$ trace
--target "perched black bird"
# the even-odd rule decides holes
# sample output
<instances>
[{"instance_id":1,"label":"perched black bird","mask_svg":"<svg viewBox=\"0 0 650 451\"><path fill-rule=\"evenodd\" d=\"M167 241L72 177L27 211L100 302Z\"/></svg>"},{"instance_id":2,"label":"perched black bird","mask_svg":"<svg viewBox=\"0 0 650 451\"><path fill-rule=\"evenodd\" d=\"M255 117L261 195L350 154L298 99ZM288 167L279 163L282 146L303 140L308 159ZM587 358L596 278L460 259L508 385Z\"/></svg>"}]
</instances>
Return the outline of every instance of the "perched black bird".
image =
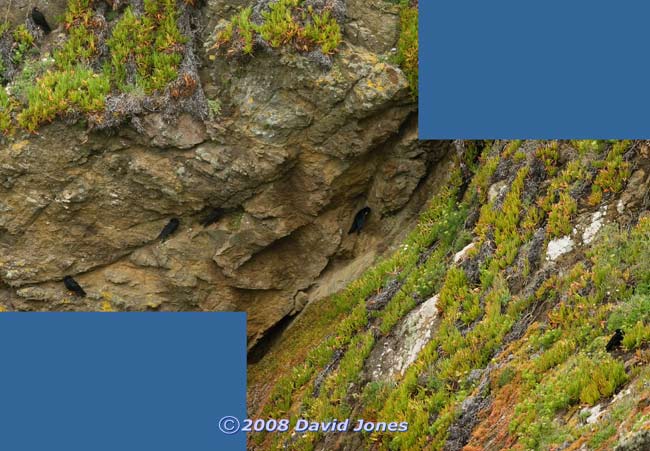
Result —
<instances>
[{"instance_id":1,"label":"perched black bird","mask_svg":"<svg viewBox=\"0 0 650 451\"><path fill-rule=\"evenodd\" d=\"M216 222L223 216L224 212L225 211L221 208L215 208L205 217L203 221L201 221L201 226L202 224L204 228Z\"/></svg>"},{"instance_id":2,"label":"perched black bird","mask_svg":"<svg viewBox=\"0 0 650 451\"><path fill-rule=\"evenodd\" d=\"M371 210L369 207L365 207L357 212L354 218L353 223L348 233L349 234L355 233L359 234L365 223L368 215L370 214Z\"/></svg>"},{"instance_id":3,"label":"perched black bird","mask_svg":"<svg viewBox=\"0 0 650 451\"><path fill-rule=\"evenodd\" d=\"M172 218L165 226L162 230L158 237L162 242L166 241L178 228L180 223L179 219L175 218Z\"/></svg>"},{"instance_id":4,"label":"perched black bird","mask_svg":"<svg viewBox=\"0 0 650 451\"><path fill-rule=\"evenodd\" d=\"M606 346L606 352L610 352L618 348L621 344L624 337L624 332L620 329L616 329L614 334L610 339Z\"/></svg>"},{"instance_id":5,"label":"perched black bird","mask_svg":"<svg viewBox=\"0 0 650 451\"><path fill-rule=\"evenodd\" d=\"M70 276L65 276L63 279L64 284L66 288L70 291L74 292L77 296L81 297L85 297L86 293L76 281Z\"/></svg>"},{"instance_id":6,"label":"perched black bird","mask_svg":"<svg viewBox=\"0 0 650 451\"><path fill-rule=\"evenodd\" d=\"M32 19L36 25L40 27L46 35L50 33L51 29L42 12L35 6L32 10L31 15Z\"/></svg>"}]
</instances>

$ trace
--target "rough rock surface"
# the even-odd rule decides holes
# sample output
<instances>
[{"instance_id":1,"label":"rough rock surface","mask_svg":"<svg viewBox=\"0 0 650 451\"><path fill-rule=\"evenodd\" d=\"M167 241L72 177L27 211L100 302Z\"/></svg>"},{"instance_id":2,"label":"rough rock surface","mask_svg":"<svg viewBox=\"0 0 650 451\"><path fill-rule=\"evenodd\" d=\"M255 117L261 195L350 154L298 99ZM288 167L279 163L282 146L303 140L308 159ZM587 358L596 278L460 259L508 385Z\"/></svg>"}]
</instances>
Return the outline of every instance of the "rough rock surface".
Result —
<instances>
[{"instance_id":1,"label":"rough rock surface","mask_svg":"<svg viewBox=\"0 0 650 451\"><path fill-rule=\"evenodd\" d=\"M650 449L650 431L646 430L634 435L628 439L616 446L615 451L640 451Z\"/></svg>"},{"instance_id":2,"label":"rough rock surface","mask_svg":"<svg viewBox=\"0 0 650 451\"><path fill-rule=\"evenodd\" d=\"M411 224L427 196L413 196L424 189L436 163L447 153L447 144L418 142L416 108L403 73L379 54L395 45L398 18L392 5L370 17L351 19L365 37L346 38L329 71L303 55L291 51L261 52L253 61L213 60L204 53L199 75L207 98L221 105L207 122L186 114L171 118L155 113L142 113L132 125L94 132L57 122L40 129L38 134L19 136L0 145L0 302L10 310L243 310L249 313L249 347L284 316L297 313L309 300L327 295L363 270ZM208 1L202 16L207 35L216 20L229 16L233 10L226 2ZM346 234L355 212L366 204L374 210L361 236ZM85 300L74 300L60 281L65 275L73 275L89 294ZM172 216L181 219L178 231L163 244L155 239ZM204 228L200 222L216 206L227 212L217 223ZM339 270L337 284L318 285L318 278L334 268ZM66 2L50 2L40 9L52 14ZM364 3L349 2L350 11L363 11Z\"/></svg>"},{"instance_id":3,"label":"rough rock surface","mask_svg":"<svg viewBox=\"0 0 650 451\"><path fill-rule=\"evenodd\" d=\"M547 248L547 253L546 258L550 261L554 261L563 255L567 253L572 251L574 247L574 243L570 236L566 236L549 241Z\"/></svg>"},{"instance_id":4,"label":"rough rock surface","mask_svg":"<svg viewBox=\"0 0 650 451\"><path fill-rule=\"evenodd\" d=\"M0 22L4 22L5 15L9 23L13 25L23 23L30 13L35 5L45 16L50 25L54 30L58 25L58 19L65 13L67 5L67 0L4 0L0 6Z\"/></svg>"},{"instance_id":5,"label":"rough rock surface","mask_svg":"<svg viewBox=\"0 0 650 451\"><path fill-rule=\"evenodd\" d=\"M374 348L366 363L370 379L374 381L380 380L389 381L404 373L409 366L413 363L424 346L430 341L432 334L436 329L438 312L436 305L440 295L435 295L411 311L389 336L382 338Z\"/></svg>"}]
</instances>

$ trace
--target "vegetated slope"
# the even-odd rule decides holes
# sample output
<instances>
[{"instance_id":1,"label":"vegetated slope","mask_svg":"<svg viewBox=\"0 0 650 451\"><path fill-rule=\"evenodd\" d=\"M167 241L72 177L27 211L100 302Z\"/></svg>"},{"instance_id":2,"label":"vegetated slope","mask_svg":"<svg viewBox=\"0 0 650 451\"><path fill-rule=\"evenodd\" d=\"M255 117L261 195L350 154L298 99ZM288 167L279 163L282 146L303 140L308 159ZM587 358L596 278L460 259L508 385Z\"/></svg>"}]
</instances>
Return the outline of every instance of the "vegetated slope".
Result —
<instances>
[{"instance_id":1,"label":"vegetated slope","mask_svg":"<svg viewBox=\"0 0 650 451\"><path fill-rule=\"evenodd\" d=\"M409 422L407 433L296 434L254 433L249 436L249 449L328 449L460 450L645 449L650 445L650 349L650 218L649 205L650 143L634 141L581 141L523 142L457 142L461 152L445 186L440 189L401 248L332 298L311 305L263 360L249 367L249 417L365 420ZM607 341L619 327L625 334L621 347L607 353Z\"/></svg>"}]
</instances>

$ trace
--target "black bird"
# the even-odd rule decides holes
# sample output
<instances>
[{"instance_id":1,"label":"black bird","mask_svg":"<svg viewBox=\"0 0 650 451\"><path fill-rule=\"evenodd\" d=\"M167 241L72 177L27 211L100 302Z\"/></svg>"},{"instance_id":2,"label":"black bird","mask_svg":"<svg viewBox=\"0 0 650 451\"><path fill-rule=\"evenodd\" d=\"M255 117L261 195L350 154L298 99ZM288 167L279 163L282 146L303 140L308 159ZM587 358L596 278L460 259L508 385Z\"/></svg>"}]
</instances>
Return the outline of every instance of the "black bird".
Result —
<instances>
[{"instance_id":1,"label":"black bird","mask_svg":"<svg viewBox=\"0 0 650 451\"><path fill-rule=\"evenodd\" d=\"M180 223L179 219L173 217L165 226L160 233L158 237L162 242L166 241L178 228Z\"/></svg>"},{"instance_id":2,"label":"black bird","mask_svg":"<svg viewBox=\"0 0 650 451\"><path fill-rule=\"evenodd\" d=\"M85 297L86 293L78 283L70 276L65 276L63 279L64 284L66 288L70 291L74 292L77 296L81 297Z\"/></svg>"},{"instance_id":3,"label":"black bird","mask_svg":"<svg viewBox=\"0 0 650 451\"><path fill-rule=\"evenodd\" d=\"M358 235L365 224L367 217L370 214L371 210L369 207L365 207L357 212L354 219L353 223L348 233L349 234L355 233L355 231Z\"/></svg>"},{"instance_id":4,"label":"black bird","mask_svg":"<svg viewBox=\"0 0 650 451\"><path fill-rule=\"evenodd\" d=\"M31 15L32 19L36 25L40 27L46 35L50 33L51 29L42 12L35 6L32 10Z\"/></svg>"},{"instance_id":5,"label":"black bird","mask_svg":"<svg viewBox=\"0 0 650 451\"><path fill-rule=\"evenodd\" d=\"M618 348L621 344L624 337L624 332L620 329L616 329L614 334L610 339L606 346L606 352L610 352Z\"/></svg>"},{"instance_id":6,"label":"black bird","mask_svg":"<svg viewBox=\"0 0 650 451\"><path fill-rule=\"evenodd\" d=\"M221 208L215 208L205 217L203 221L201 221L201 226L202 224L204 228L216 222L223 216L224 212L225 211Z\"/></svg>"}]
</instances>

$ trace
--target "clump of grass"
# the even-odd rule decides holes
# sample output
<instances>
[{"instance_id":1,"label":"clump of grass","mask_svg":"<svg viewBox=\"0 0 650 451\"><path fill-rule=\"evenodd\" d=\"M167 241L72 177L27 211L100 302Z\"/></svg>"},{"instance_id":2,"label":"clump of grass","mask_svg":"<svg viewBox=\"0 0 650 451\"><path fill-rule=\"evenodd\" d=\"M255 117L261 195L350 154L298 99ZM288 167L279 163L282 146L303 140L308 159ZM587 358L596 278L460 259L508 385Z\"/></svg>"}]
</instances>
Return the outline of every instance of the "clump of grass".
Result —
<instances>
[{"instance_id":1,"label":"clump of grass","mask_svg":"<svg viewBox=\"0 0 650 451\"><path fill-rule=\"evenodd\" d=\"M557 167L559 156L559 148L558 143L555 141L539 147L535 154L543 163L549 175L553 176L557 171Z\"/></svg>"},{"instance_id":2,"label":"clump of grass","mask_svg":"<svg viewBox=\"0 0 650 451\"><path fill-rule=\"evenodd\" d=\"M126 9L122 17L116 25L111 36L106 42L111 52L111 63L105 67L104 71L118 88L124 90L128 88L128 83L132 82L147 93L163 89L178 76L178 67L182 59L181 51L186 40L179 31L177 24L177 12L174 0L144 0L145 13L138 17L130 7ZM129 64L135 68L135 80L128 80Z\"/></svg>"},{"instance_id":3,"label":"clump of grass","mask_svg":"<svg viewBox=\"0 0 650 451\"><path fill-rule=\"evenodd\" d=\"M607 145L607 141L601 140L572 140L571 143L578 151L582 155L590 153L600 153L605 149Z\"/></svg>"},{"instance_id":4,"label":"clump of grass","mask_svg":"<svg viewBox=\"0 0 650 451\"><path fill-rule=\"evenodd\" d=\"M104 109L106 95L110 92L110 82L106 77L96 74L90 69L83 66L79 66L68 70L56 71L49 71L37 81L35 85L28 90L28 106L17 115L18 123L24 128L33 132L41 123L53 121L56 117L77 112L86 113L98 112Z\"/></svg>"},{"instance_id":5,"label":"clump of grass","mask_svg":"<svg viewBox=\"0 0 650 451\"><path fill-rule=\"evenodd\" d=\"M523 203L521 197L526 177L529 171L529 166L523 166L519 170L504 200L500 211L497 211L491 203L487 203L482 206L480 216L474 232L479 236L480 242L484 241L489 231L493 231L496 246L495 257L491 264L502 269L511 264L516 256L523 237L518 228L523 210Z\"/></svg>"},{"instance_id":6,"label":"clump of grass","mask_svg":"<svg viewBox=\"0 0 650 451\"><path fill-rule=\"evenodd\" d=\"M79 64L89 65L98 54L98 33L103 25L102 21L95 15L90 5L90 0L69 0L64 22L68 37L62 48L55 51L54 56L57 66L61 69L70 69Z\"/></svg>"},{"instance_id":7,"label":"clump of grass","mask_svg":"<svg viewBox=\"0 0 650 451\"><path fill-rule=\"evenodd\" d=\"M563 339L556 342L545 352L537 359L535 361L535 369L538 373L542 373L555 366L565 361L574 351L576 347L575 341L568 339Z\"/></svg>"},{"instance_id":8,"label":"clump of grass","mask_svg":"<svg viewBox=\"0 0 650 451\"><path fill-rule=\"evenodd\" d=\"M262 12L263 22L260 26L255 27L255 31L260 34L263 39L269 43L272 47L277 48L283 45L287 44L300 37L301 33L301 27L294 18L294 9L303 1L299 0L280 0L269 5L268 10Z\"/></svg>"},{"instance_id":9,"label":"clump of grass","mask_svg":"<svg viewBox=\"0 0 650 451\"><path fill-rule=\"evenodd\" d=\"M214 47L229 56L246 55L252 54L254 50L254 43L256 36L273 48L278 48L290 46L299 51L305 52L318 49L326 55L333 54L337 49L342 41L342 34L340 26L327 9L319 13L311 6L303 8L304 0L279 0L269 4L267 9L262 12L262 21L259 25L251 21L252 8L245 8L235 15L217 35Z\"/></svg>"},{"instance_id":10,"label":"clump of grass","mask_svg":"<svg viewBox=\"0 0 650 451\"><path fill-rule=\"evenodd\" d=\"M639 320L633 326L629 328L625 331L625 335L622 342L623 346L629 351L640 347L644 344L650 342L650 324L646 324Z\"/></svg>"},{"instance_id":11,"label":"clump of grass","mask_svg":"<svg viewBox=\"0 0 650 451\"><path fill-rule=\"evenodd\" d=\"M567 164L567 165L551 182L545 196L541 197L538 203L541 208L548 214L547 230L551 238L559 237L570 233L572 229L571 223L574 216L578 209L578 205L576 200L570 191L587 178L587 173L580 160L575 160Z\"/></svg>"},{"instance_id":12,"label":"clump of grass","mask_svg":"<svg viewBox=\"0 0 650 451\"><path fill-rule=\"evenodd\" d=\"M477 171L472 180L471 185L466 194L465 199L466 201L475 200L480 205L484 205L487 201L490 180L496 170L500 160L499 156L490 156L482 155L479 160Z\"/></svg>"},{"instance_id":13,"label":"clump of grass","mask_svg":"<svg viewBox=\"0 0 650 451\"><path fill-rule=\"evenodd\" d=\"M217 99L211 99L207 101L210 112L210 115L212 119L216 118L220 114L222 106L220 101Z\"/></svg>"},{"instance_id":14,"label":"clump of grass","mask_svg":"<svg viewBox=\"0 0 650 451\"><path fill-rule=\"evenodd\" d=\"M330 14L326 9L322 14L316 14L310 7L309 12L312 20L306 24L304 31L304 36L307 40L312 42L320 48L321 52L325 54L330 54L334 53L342 41L342 35L340 26L336 20ZM310 48L307 44L306 49Z\"/></svg>"},{"instance_id":15,"label":"clump of grass","mask_svg":"<svg viewBox=\"0 0 650 451\"><path fill-rule=\"evenodd\" d=\"M505 147L501 154L501 158L509 158L513 157L514 153L518 151L523 143L523 141L521 140L513 140L508 143Z\"/></svg>"},{"instance_id":16,"label":"clump of grass","mask_svg":"<svg viewBox=\"0 0 650 451\"><path fill-rule=\"evenodd\" d=\"M604 162L600 163L596 166L600 168L592 186L592 193L589 200L592 205L600 203L604 194L611 193L619 193L623 188L624 184L630 175L630 166L629 162L623 160L623 155L631 145L631 141L621 141L614 144L608 154Z\"/></svg>"},{"instance_id":17,"label":"clump of grass","mask_svg":"<svg viewBox=\"0 0 650 451\"><path fill-rule=\"evenodd\" d=\"M217 49L227 48L227 53L230 57L240 52L244 54L249 55L253 53L253 41L255 30L255 26L251 21L252 8L248 7L243 9L237 14L233 16L224 29L217 34L217 39L215 45Z\"/></svg>"},{"instance_id":18,"label":"clump of grass","mask_svg":"<svg viewBox=\"0 0 650 451\"><path fill-rule=\"evenodd\" d=\"M543 449L548 443L549 436L553 436L559 428L552 422L556 413L578 403L593 405L600 399L611 396L619 387L628 380L622 363L602 354L592 357L581 354L566 362L560 370L551 376L547 375L526 400L519 403L515 409L516 419L510 423L510 432L518 436L522 444L528 449Z\"/></svg>"},{"instance_id":19,"label":"clump of grass","mask_svg":"<svg viewBox=\"0 0 650 451\"><path fill-rule=\"evenodd\" d=\"M54 60L51 58L44 58L40 59L34 59L26 61L22 69L13 80L11 92L14 99L19 103L27 103L27 91L33 86L35 81L48 70L52 68L54 64Z\"/></svg>"},{"instance_id":20,"label":"clump of grass","mask_svg":"<svg viewBox=\"0 0 650 451\"><path fill-rule=\"evenodd\" d=\"M396 62L400 65L406 76L409 82L412 93L416 98L418 94L419 78L419 60L418 53L419 49L418 32L419 27L418 20L418 10L417 6L411 6L410 1L406 0L402 0L400 8L400 33L397 48Z\"/></svg>"},{"instance_id":21,"label":"clump of grass","mask_svg":"<svg viewBox=\"0 0 650 451\"><path fill-rule=\"evenodd\" d=\"M100 111L104 108L106 96L113 90L124 92L142 92L149 94L162 91L170 85L170 95L174 98L193 92L197 82L192 76L177 77L186 40L178 26L179 7L175 0L143 0L144 12L136 15L131 7L127 7L106 42L110 54L100 74L93 69L99 65L104 47L103 37L107 31L105 21L93 11L92 0L69 0L64 22L68 37L61 47L53 51L53 57L28 61L14 79L11 96L3 93L0 116L0 129L4 134L13 129L13 116L19 126L34 132L37 127L58 117L73 114L95 115L101 119ZM16 64L23 60L25 54L33 45L34 39L24 26L18 26L13 32L14 48L12 60ZM177 86L171 86L173 81L178 81Z\"/></svg>"},{"instance_id":22,"label":"clump of grass","mask_svg":"<svg viewBox=\"0 0 650 451\"><path fill-rule=\"evenodd\" d=\"M459 268L451 268L448 272L443 286L440 292L440 297L437 306L441 314L453 307L457 307L459 300L464 312L460 319L465 323L468 324L475 320L480 312L478 294L472 291L468 284L465 272Z\"/></svg>"},{"instance_id":23,"label":"clump of grass","mask_svg":"<svg viewBox=\"0 0 650 451\"><path fill-rule=\"evenodd\" d=\"M34 38L31 34L27 29L25 25L21 24L15 28L13 32L14 48L12 52L12 59L14 64L18 65L22 63L28 51L34 44Z\"/></svg>"},{"instance_id":24,"label":"clump of grass","mask_svg":"<svg viewBox=\"0 0 650 451\"><path fill-rule=\"evenodd\" d=\"M576 200L566 192L559 193L558 199L553 206L549 214L548 218L547 231L552 238L568 235L572 229L571 221L578 208Z\"/></svg>"},{"instance_id":25,"label":"clump of grass","mask_svg":"<svg viewBox=\"0 0 650 451\"><path fill-rule=\"evenodd\" d=\"M15 105L15 101L9 97L3 87L0 87L0 132L6 135L11 135L14 130L14 126L12 118L12 113L14 109Z\"/></svg>"},{"instance_id":26,"label":"clump of grass","mask_svg":"<svg viewBox=\"0 0 650 451\"><path fill-rule=\"evenodd\" d=\"M495 256L495 262L500 268L504 268L512 263L517 254L519 245L523 242L518 229L519 222L521 218L523 204L521 197L526 177L529 171L529 167L525 166L518 170L517 174L504 201L502 208L501 213L496 216L494 223L496 249Z\"/></svg>"},{"instance_id":27,"label":"clump of grass","mask_svg":"<svg viewBox=\"0 0 650 451\"><path fill-rule=\"evenodd\" d=\"M121 89L125 89L127 84L127 64L130 63L146 67L145 56L148 52L147 48L150 43L151 38L144 28L142 21L137 17L130 6L125 9L121 18L115 26L111 37L107 40L107 44L111 51L111 64L105 66L104 72L108 75L113 83Z\"/></svg>"},{"instance_id":28,"label":"clump of grass","mask_svg":"<svg viewBox=\"0 0 650 451\"><path fill-rule=\"evenodd\" d=\"M621 329L629 329L633 327L639 322L643 323L650 321L650 297L646 294L635 294L630 299L625 301L619 305L612 312L608 320L608 327L610 330Z\"/></svg>"}]
</instances>

